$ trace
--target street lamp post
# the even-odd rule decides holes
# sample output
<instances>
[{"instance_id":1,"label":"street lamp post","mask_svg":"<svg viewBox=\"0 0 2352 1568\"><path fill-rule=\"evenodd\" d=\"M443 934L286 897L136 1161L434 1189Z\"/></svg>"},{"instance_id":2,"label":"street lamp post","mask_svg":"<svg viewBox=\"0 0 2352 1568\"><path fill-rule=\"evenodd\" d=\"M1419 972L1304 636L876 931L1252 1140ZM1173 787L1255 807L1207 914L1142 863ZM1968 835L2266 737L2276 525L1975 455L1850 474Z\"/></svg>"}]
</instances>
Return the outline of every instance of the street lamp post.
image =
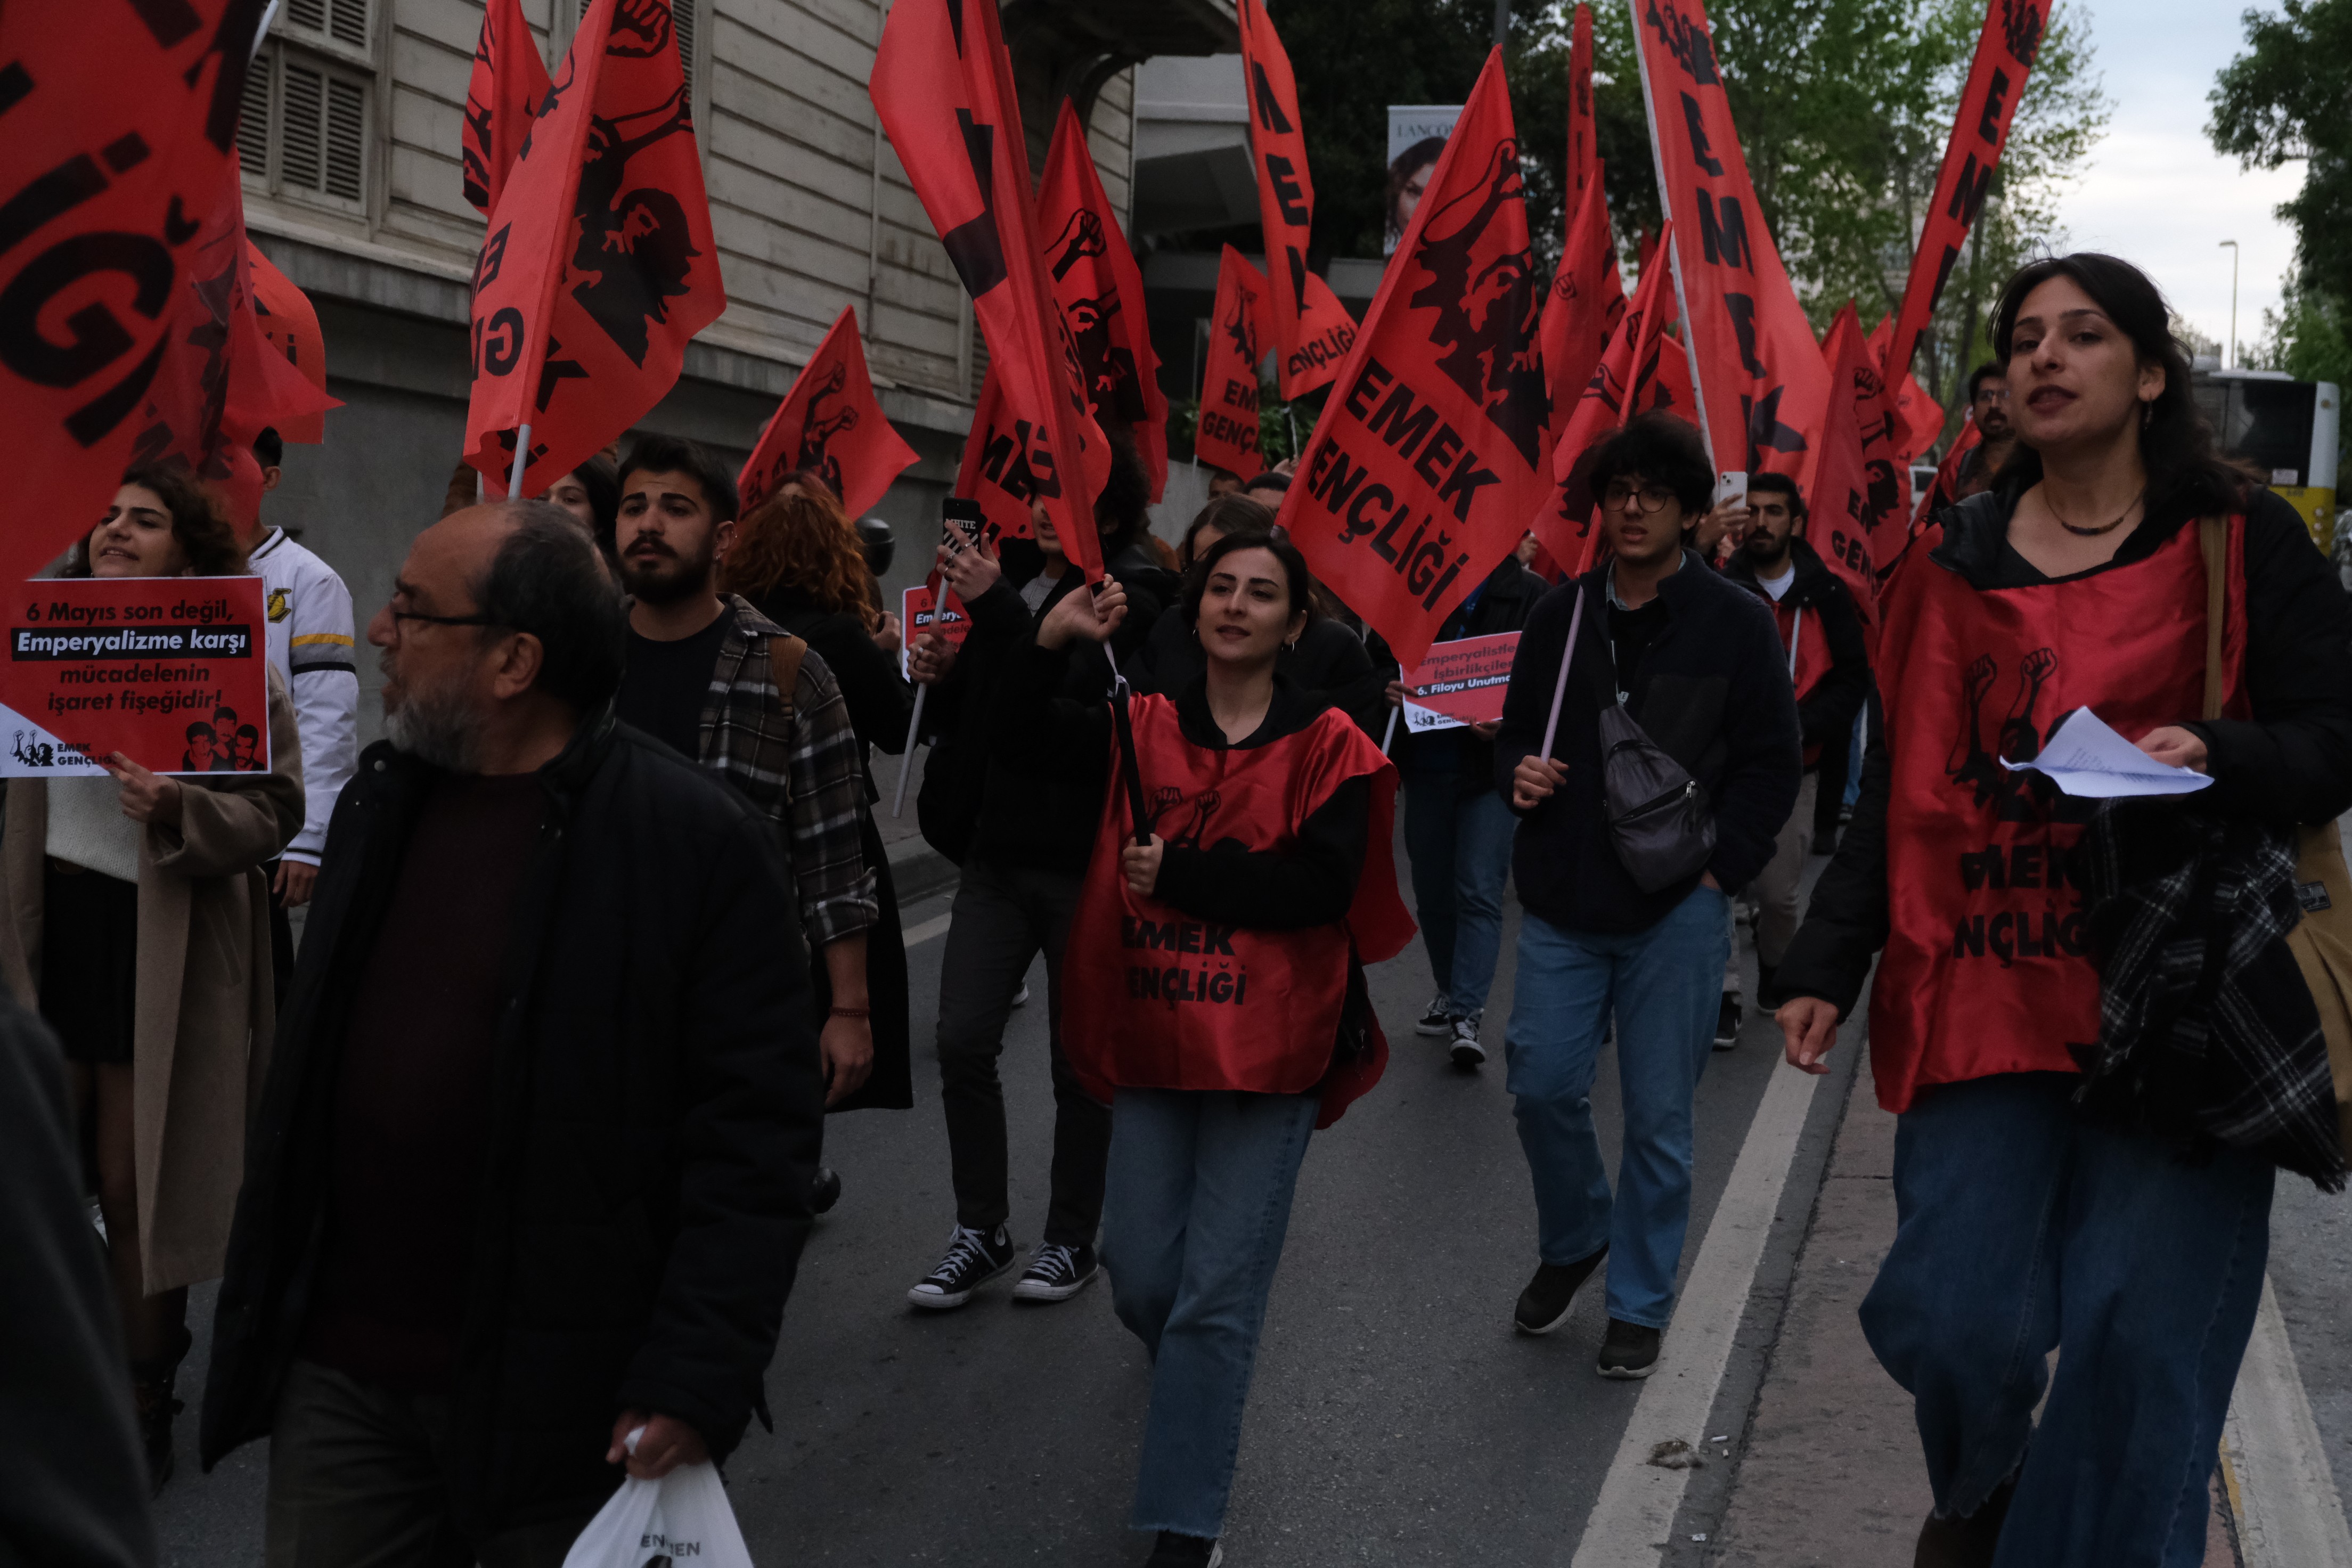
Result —
<instances>
[{"instance_id":1,"label":"street lamp post","mask_svg":"<svg viewBox=\"0 0 2352 1568\"><path fill-rule=\"evenodd\" d=\"M2232 239L2220 242L2218 247L2232 249L2232 283L2229 343L2225 356L2225 368L2236 369L2237 351L2236 326L2238 298L2240 250L2239 242Z\"/></svg>"}]
</instances>

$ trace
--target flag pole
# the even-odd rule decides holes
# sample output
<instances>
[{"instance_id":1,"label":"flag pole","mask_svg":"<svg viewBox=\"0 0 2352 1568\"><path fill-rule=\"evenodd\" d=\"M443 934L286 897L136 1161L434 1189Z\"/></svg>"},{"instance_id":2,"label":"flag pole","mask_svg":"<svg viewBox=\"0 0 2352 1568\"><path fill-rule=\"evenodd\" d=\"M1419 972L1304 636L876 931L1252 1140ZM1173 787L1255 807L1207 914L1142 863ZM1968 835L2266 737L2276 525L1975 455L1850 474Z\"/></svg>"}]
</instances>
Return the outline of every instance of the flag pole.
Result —
<instances>
[{"instance_id":1,"label":"flag pole","mask_svg":"<svg viewBox=\"0 0 2352 1568\"><path fill-rule=\"evenodd\" d=\"M1687 303L1683 269L1679 267L1680 225L1669 228L1664 249L1682 328L1682 341L1692 382L1699 431L1712 468L1718 473L1725 472L1713 440L1699 359L1696 353L1695 326ZM1658 132L1654 92L1646 63L1646 53L1640 46L1642 0L1628 0L1635 43L1634 52L1641 76L1643 94L1664 223L1673 225L1675 216Z\"/></svg>"},{"instance_id":2,"label":"flag pole","mask_svg":"<svg viewBox=\"0 0 2352 1568\"><path fill-rule=\"evenodd\" d=\"M1542 760L1550 759L1580 631L1586 594L1586 590L1579 589L1567 639L1538 756Z\"/></svg>"},{"instance_id":3,"label":"flag pole","mask_svg":"<svg viewBox=\"0 0 2352 1568\"><path fill-rule=\"evenodd\" d=\"M1401 710L1401 706L1392 709L1388 720L1381 747L1381 754L1388 755L1396 729Z\"/></svg>"},{"instance_id":4,"label":"flag pole","mask_svg":"<svg viewBox=\"0 0 2352 1568\"><path fill-rule=\"evenodd\" d=\"M911 712L906 742L901 754L901 765L896 787L891 815L895 819L901 816L907 785L917 744L917 737L929 689L928 685L919 685Z\"/></svg>"},{"instance_id":5,"label":"flag pole","mask_svg":"<svg viewBox=\"0 0 2352 1568\"><path fill-rule=\"evenodd\" d=\"M522 484L527 467L532 426L527 422L519 426L515 458L510 476L508 495L509 500L522 499Z\"/></svg>"}]
</instances>

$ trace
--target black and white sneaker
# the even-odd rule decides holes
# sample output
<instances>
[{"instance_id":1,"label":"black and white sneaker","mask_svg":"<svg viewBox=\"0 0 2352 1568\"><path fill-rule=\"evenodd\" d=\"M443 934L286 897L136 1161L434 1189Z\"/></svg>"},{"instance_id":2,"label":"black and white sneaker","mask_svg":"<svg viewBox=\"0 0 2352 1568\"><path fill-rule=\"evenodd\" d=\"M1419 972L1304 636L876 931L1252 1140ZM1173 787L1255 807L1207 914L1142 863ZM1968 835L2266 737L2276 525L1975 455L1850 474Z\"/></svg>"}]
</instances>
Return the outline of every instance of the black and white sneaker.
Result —
<instances>
[{"instance_id":1,"label":"black and white sneaker","mask_svg":"<svg viewBox=\"0 0 2352 1568\"><path fill-rule=\"evenodd\" d=\"M1513 1323L1518 1331L1538 1336L1552 1331L1567 1320L1582 1288L1599 1272L1607 1254L1606 1247L1587 1258L1566 1266L1541 1264L1516 1303Z\"/></svg>"},{"instance_id":2,"label":"black and white sneaker","mask_svg":"<svg viewBox=\"0 0 2352 1568\"><path fill-rule=\"evenodd\" d=\"M979 1287L1012 1268L1017 1257L1007 1226L1000 1225L992 1236L958 1225L951 1233L947 1250L939 1265L909 1291L907 1298L912 1306L935 1310L951 1310L965 1305Z\"/></svg>"},{"instance_id":3,"label":"black and white sneaker","mask_svg":"<svg viewBox=\"0 0 2352 1568\"><path fill-rule=\"evenodd\" d=\"M1486 1054L1480 1041L1480 1019L1475 1016L1461 1016L1451 1020L1453 1037L1450 1047L1452 1061L1456 1068L1465 1071L1474 1071L1486 1061Z\"/></svg>"},{"instance_id":4,"label":"black and white sneaker","mask_svg":"<svg viewBox=\"0 0 2352 1568\"><path fill-rule=\"evenodd\" d=\"M1011 1006L1017 1008L1024 1005L1030 998L1030 988L1024 980L1012 998Z\"/></svg>"},{"instance_id":5,"label":"black and white sneaker","mask_svg":"<svg viewBox=\"0 0 2352 1568\"><path fill-rule=\"evenodd\" d=\"M1016 1300L1046 1303L1063 1301L1080 1292L1097 1275L1100 1268L1093 1247L1083 1245L1073 1247L1047 1242L1039 1244L1030 1263L1012 1290Z\"/></svg>"},{"instance_id":6,"label":"black and white sneaker","mask_svg":"<svg viewBox=\"0 0 2352 1568\"><path fill-rule=\"evenodd\" d=\"M1740 999L1736 994L1727 992L1722 995L1713 1043L1714 1049L1720 1051L1731 1049L1737 1046L1738 1034L1743 1022L1743 1010Z\"/></svg>"},{"instance_id":7,"label":"black and white sneaker","mask_svg":"<svg viewBox=\"0 0 2352 1568\"><path fill-rule=\"evenodd\" d=\"M1416 1022L1414 1027L1417 1034L1425 1037L1441 1037L1448 1036L1452 1031L1453 1016L1450 1012L1448 996L1442 992L1433 996L1423 1015Z\"/></svg>"},{"instance_id":8,"label":"black and white sneaker","mask_svg":"<svg viewBox=\"0 0 2352 1568\"><path fill-rule=\"evenodd\" d=\"M829 1212L838 1204L843 1189L842 1181L837 1172L829 1167L820 1166L811 1190L811 1207L814 1214L821 1215Z\"/></svg>"},{"instance_id":9,"label":"black and white sneaker","mask_svg":"<svg viewBox=\"0 0 2352 1568\"><path fill-rule=\"evenodd\" d=\"M1661 1330L1612 1318L1609 1322L1596 1365L1601 1376L1614 1380L1644 1380L1655 1371L1661 1350L1663 1334Z\"/></svg>"},{"instance_id":10,"label":"black and white sneaker","mask_svg":"<svg viewBox=\"0 0 2352 1568\"><path fill-rule=\"evenodd\" d=\"M1218 1568L1223 1560L1221 1545L1216 1539L1185 1535L1171 1531L1161 1531L1145 1568Z\"/></svg>"}]
</instances>

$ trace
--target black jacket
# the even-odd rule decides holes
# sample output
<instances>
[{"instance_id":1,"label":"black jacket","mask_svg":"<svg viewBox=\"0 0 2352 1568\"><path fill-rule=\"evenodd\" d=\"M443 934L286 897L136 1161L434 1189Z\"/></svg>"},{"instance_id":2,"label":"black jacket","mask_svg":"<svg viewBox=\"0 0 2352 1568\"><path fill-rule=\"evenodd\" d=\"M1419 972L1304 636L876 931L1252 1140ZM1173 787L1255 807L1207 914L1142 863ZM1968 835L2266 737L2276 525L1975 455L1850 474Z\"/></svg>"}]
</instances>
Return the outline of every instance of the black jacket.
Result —
<instances>
[{"instance_id":1,"label":"black jacket","mask_svg":"<svg viewBox=\"0 0 2352 1568\"><path fill-rule=\"evenodd\" d=\"M1851 740L1855 717L1869 694L1871 680L1867 645L1859 616L1848 590L1804 539L1789 542L1796 577L1779 603L1809 612L1801 634L1824 637L1832 665L1811 691L1798 700L1798 713L1803 747L1832 747ZM1770 607L1774 602L1759 581L1752 564L1744 551L1735 552L1722 575L1747 588Z\"/></svg>"},{"instance_id":2,"label":"black jacket","mask_svg":"<svg viewBox=\"0 0 2352 1568\"><path fill-rule=\"evenodd\" d=\"M2206 741L2214 784L2196 797L2200 808L2226 815L2259 816L2278 825L2326 822L2352 807L2352 602L2290 506L2268 489L2257 489L2248 502L2243 544L2247 645L2243 675L2253 717L2187 723ZM1875 731L1864 764L1853 817L1817 886L1802 923L1776 974L1782 994L1820 996L1850 1014L1889 928L1885 823L1891 784L1888 760ZM1938 514L1943 542L1904 571L1951 571L1980 591L2048 581L2009 545L2006 532L2018 496L1999 489L1976 495ZM2145 559L2194 520L2183 510L2148 517L2119 547L2111 567Z\"/></svg>"},{"instance_id":3,"label":"black jacket","mask_svg":"<svg viewBox=\"0 0 2352 1568\"><path fill-rule=\"evenodd\" d=\"M1505 555L1479 587L1475 600L1467 599L1444 622L1433 641L1441 642L1522 631L1534 607L1552 586L1527 567L1513 553ZM1494 744L1465 728L1413 734L1400 721L1389 751L1404 775L1457 773L1464 795L1482 794L1495 787ZM1379 633L1372 633L1367 644L1383 698L1381 707L1381 734L1385 734L1389 710L1383 699L1387 683L1401 679L1401 663Z\"/></svg>"},{"instance_id":4,"label":"black jacket","mask_svg":"<svg viewBox=\"0 0 2352 1568\"><path fill-rule=\"evenodd\" d=\"M760 613L792 634L803 637L834 674L860 743L896 756L905 750L913 700L913 689L900 672L898 658L877 647L856 615L825 610L804 589L782 584L757 603Z\"/></svg>"},{"instance_id":5,"label":"black jacket","mask_svg":"<svg viewBox=\"0 0 2352 1568\"><path fill-rule=\"evenodd\" d=\"M938 738L927 763L918 808L923 835L934 847L960 863L970 854L996 864L1078 874L1085 867L1100 806L1100 780L1076 777L1022 757L1005 755L992 743L996 683L1013 648L1027 637L1065 595L1078 588L1077 572L1066 572L1033 615L1009 578L968 605L972 626L950 676L932 691L925 727ZM1128 614L1110 644L1121 668L1136 659L1173 593L1173 576L1130 548L1108 564L1128 594ZM1080 701L1101 700L1110 690L1111 663L1098 646L1088 644L1068 659L1065 695Z\"/></svg>"},{"instance_id":6,"label":"black jacket","mask_svg":"<svg viewBox=\"0 0 2352 1568\"><path fill-rule=\"evenodd\" d=\"M493 1063L491 1134L452 1401L453 1451L442 1458L461 1522L478 1532L562 1513L617 1484L604 1457L617 1414L636 1407L687 1420L719 1458L734 1449L754 1408L811 1219L808 1196L820 1147L824 1093L792 885L769 825L717 780L638 731L600 719L541 771L548 808L517 904ZM269 1429L322 1247L334 1079L352 996L435 770L382 742L366 750L337 810L248 1154L217 1310L201 1438L205 1467Z\"/></svg>"},{"instance_id":7,"label":"black jacket","mask_svg":"<svg viewBox=\"0 0 2352 1568\"><path fill-rule=\"evenodd\" d=\"M1717 846L1706 869L1727 892L1740 889L1769 863L1801 786L1801 759L1792 688L1772 620L1754 598L1685 550L1681 566L1658 584L1667 619L1636 668L1625 671L1631 717L1702 785L1715 814ZM1495 784L1510 798L1513 773L1541 743L1577 596L1584 595L1585 612L1551 755L1569 765L1559 790L1524 816L1515 845L1514 875L1523 906L1559 926L1599 931L1641 931L1663 918L1698 884L1696 875L1653 894L1643 893L1621 867L1603 815L1598 721L1612 693L1607 563L1549 593L1534 607L1522 634L1495 747Z\"/></svg>"}]
</instances>

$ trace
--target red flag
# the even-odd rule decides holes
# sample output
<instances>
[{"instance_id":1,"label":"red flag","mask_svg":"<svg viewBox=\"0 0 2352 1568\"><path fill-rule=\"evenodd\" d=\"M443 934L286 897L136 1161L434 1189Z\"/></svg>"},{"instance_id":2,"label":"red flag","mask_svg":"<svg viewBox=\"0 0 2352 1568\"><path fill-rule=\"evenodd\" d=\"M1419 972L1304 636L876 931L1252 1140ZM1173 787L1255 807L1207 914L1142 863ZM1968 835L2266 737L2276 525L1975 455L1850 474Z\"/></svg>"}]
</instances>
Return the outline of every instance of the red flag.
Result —
<instances>
[{"instance_id":1,"label":"red flag","mask_svg":"<svg viewBox=\"0 0 2352 1568\"><path fill-rule=\"evenodd\" d=\"M1217 292L1213 312L1194 445L1197 458L1247 480L1264 468L1259 443L1261 388L1258 372L1267 337L1265 328L1268 289L1266 280L1233 246L1223 247Z\"/></svg>"},{"instance_id":2,"label":"red flag","mask_svg":"<svg viewBox=\"0 0 2352 1568\"><path fill-rule=\"evenodd\" d=\"M1250 141L1256 165L1261 217L1271 285L1279 389L1284 399L1294 398L1333 382L1358 336L1358 327L1321 277L1308 270L1307 258L1314 199L1293 72L1286 51L1260 0L1237 0L1247 96L1251 105Z\"/></svg>"},{"instance_id":3,"label":"red flag","mask_svg":"<svg viewBox=\"0 0 2352 1568\"><path fill-rule=\"evenodd\" d=\"M1598 169L1576 206L1567 244L1545 300L1540 328L1541 352L1551 398L1550 439L1555 445L1627 306Z\"/></svg>"},{"instance_id":4,"label":"red flag","mask_svg":"<svg viewBox=\"0 0 2352 1568\"><path fill-rule=\"evenodd\" d=\"M1700 0L1635 0L1637 47L1664 207L1676 232L1669 255L1682 286L1685 329L1695 348L1701 429L1720 471L1780 471L1806 479L1829 397L1829 377L1814 336L1762 218L1738 142Z\"/></svg>"},{"instance_id":5,"label":"red flag","mask_svg":"<svg viewBox=\"0 0 2352 1568\"><path fill-rule=\"evenodd\" d=\"M1579 200L1589 187L1599 184L1602 170L1597 150L1597 134L1592 96L1592 17L1589 5L1580 1L1575 9L1572 26L1570 72L1570 100L1566 148L1564 188L1570 224L1570 246L1574 247Z\"/></svg>"},{"instance_id":6,"label":"red flag","mask_svg":"<svg viewBox=\"0 0 2352 1568\"><path fill-rule=\"evenodd\" d=\"M2012 116L2046 29L2052 0L1990 0L1913 261L1895 327L1884 363L1889 374L1908 371L1916 346L1982 203L2003 149Z\"/></svg>"},{"instance_id":7,"label":"red flag","mask_svg":"<svg viewBox=\"0 0 2352 1568\"><path fill-rule=\"evenodd\" d=\"M1541 459L1549 399L1538 342L1542 288L1529 249L1520 166L1500 49L1492 50L1380 287L1362 332L1343 365L1279 515L1318 575L1384 637L1404 665L1417 664L1445 616L1518 542L1547 485Z\"/></svg>"},{"instance_id":8,"label":"red flag","mask_svg":"<svg viewBox=\"0 0 2352 1568\"><path fill-rule=\"evenodd\" d=\"M1945 418L1944 412L1906 368L1899 377L1888 377L1895 384L1895 404L1898 420L1895 443L1901 466L1907 468L1913 459L1928 449L1940 437ZM1884 368L1887 362L1888 340L1892 331L1892 316L1885 316L1867 340L1871 351Z\"/></svg>"},{"instance_id":9,"label":"red flag","mask_svg":"<svg viewBox=\"0 0 2352 1568\"><path fill-rule=\"evenodd\" d=\"M876 110L973 303L990 355L989 378L1001 384L1003 403L1037 440L1024 443L1025 465L1066 551L1094 579L1102 570L1091 510L1108 471L1108 447L1087 413L1076 350L1049 288L1037 227L1022 119L995 5L959 0L898 0L886 21L868 88Z\"/></svg>"},{"instance_id":10,"label":"red flag","mask_svg":"<svg viewBox=\"0 0 2352 1568\"><path fill-rule=\"evenodd\" d=\"M1039 234L1045 238L1051 289L1071 334L1083 374L1084 394L1097 424L1115 421L1132 426L1154 503L1162 499L1167 473L1167 400L1159 384L1159 362L1151 342L1141 273L1116 219L1070 100L1064 99L1038 197Z\"/></svg>"},{"instance_id":11,"label":"red flag","mask_svg":"<svg viewBox=\"0 0 2352 1568\"><path fill-rule=\"evenodd\" d=\"M475 275L472 307L473 386L467 423L468 461L501 489L509 484L519 429L528 429L531 444L520 493L537 495L634 425L676 384L687 342L724 310L726 301L669 6L648 0L593 0L495 207Z\"/></svg>"},{"instance_id":12,"label":"red flag","mask_svg":"<svg viewBox=\"0 0 2352 1568\"><path fill-rule=\"evenodd\" d=\"M1938 466L1935 479L1912 517L1912 531L1916 535L1937 511L1952 504L1955 498L1961 460L1968 452L1981 444L1981 431L1974 420L1972 408L1963 414L1962 424Z\"/></svg>"},{"instance_id":13,"label":"red flag","mask_svg":"<svg viewBox=\"0 0 2352 1568\"><path fill-rule=\"evenodd\" d=\"M896 478L919 457L898 435L879 408L868 374L853 307L845 307L763 429L739 478L740 510L746 518L793 472L808 468L822 476L854 519L879 501Z\"/></svg>"},{"instance_id":14,"label":"red flag","mask_svg":"<svg viewBox=\"0 0 2352 1568\"><path fill-rule=\"evenodd\" d=\"M1594 525L1597 500L1591 491L1586 457L1592 448L1638 414L1658 405L1661 372L1685 353L1682 345L1661 331L1672 301L1666 266L1654 265L1643 272L1631 304L1622 310L1601 360L1566 420L1566 430L1553 450L1549 468L1550 489L1530 524L1544 550L1573 577L1591 569L1598 555L1601 536ZM1672 239L1671 221L1662 232L1662 239ZM1688 417L1690 409L1675 410Z\"/></svg>"},{"instance_id":15,"label":"red flag","mask_svg":"<svg viewBox=\"0 0 2352 1568\"><path fill-rule=\"evenodd\" d=\"M1007 401L998 366L991 361L961 458L954 494L980 503L986 521L999 537L1028 538L1034 535L1032 509L1044 499L1044 486L1054 471L1046 434L1034 421L1021 417Z\"/></svg>"},{"instance_id":16,"label":"red flag","mask_svg":"<svg viewBox=\"0 0 2352 1568\"><path fill-rule=\"evenodd\" d=\"M1907 479L1895 457L1896 421L1877 362L1862 331L1854 306L1850 301L1836 316L1820 351L1832 375L1832 393L1824 421L1821 458L1808 506L1808 539L1852 593L1866 630L1874 635L1877 623L1877 586L1882 567L1891 565L1907 539Z\"/></svg>"},{"instance_id":17,"label":"red flag","mask_svg":"<svg viewBox=\"0 0 2352 1568\"><path fill-rule=\"evenodd\" d=\"M182 0L109 10L101 22L80 6L17 5L0 9L0 121L7 128L9 174L0 195L9 216L0 251L0 397L16 438L39 459L22 466L10 524L0 535L0 582L26 580L98 520L152 419L148 405L164 360L184 358L192 346L222 358L214 380L226 397L226 340L191 346L180 314L206 223L236 189L235 139L245 74L263 0Z\"/></svg>"},{"instance_id":18,"label":"red flag","mask_svg":"<svg viewBox=\"0 0 2352 1568\"><path fill-rule=\"evenodd\" d=\"M268 349L292 365L319 394L325 394L326 370L322 333L313 304L247 237L247 258L253 311ZM299 416L277 427L283 441L315 445L325 440L322 412ZM340 400L329 399L328 406L340 406Z\"/></svg>"},{"instance_id":19,"label":"red flag","mask_svg":"<svg viewBox=\"0 0 2352 1568\"><path fill-rule=\"evenodd\" d=\"M520 0L488 0L463 113L461 155L464 197L488 218L495 212L510 170L530 131L531 123L551 85L538 46L523 16Z\"/></svg>"}]
</instances>

